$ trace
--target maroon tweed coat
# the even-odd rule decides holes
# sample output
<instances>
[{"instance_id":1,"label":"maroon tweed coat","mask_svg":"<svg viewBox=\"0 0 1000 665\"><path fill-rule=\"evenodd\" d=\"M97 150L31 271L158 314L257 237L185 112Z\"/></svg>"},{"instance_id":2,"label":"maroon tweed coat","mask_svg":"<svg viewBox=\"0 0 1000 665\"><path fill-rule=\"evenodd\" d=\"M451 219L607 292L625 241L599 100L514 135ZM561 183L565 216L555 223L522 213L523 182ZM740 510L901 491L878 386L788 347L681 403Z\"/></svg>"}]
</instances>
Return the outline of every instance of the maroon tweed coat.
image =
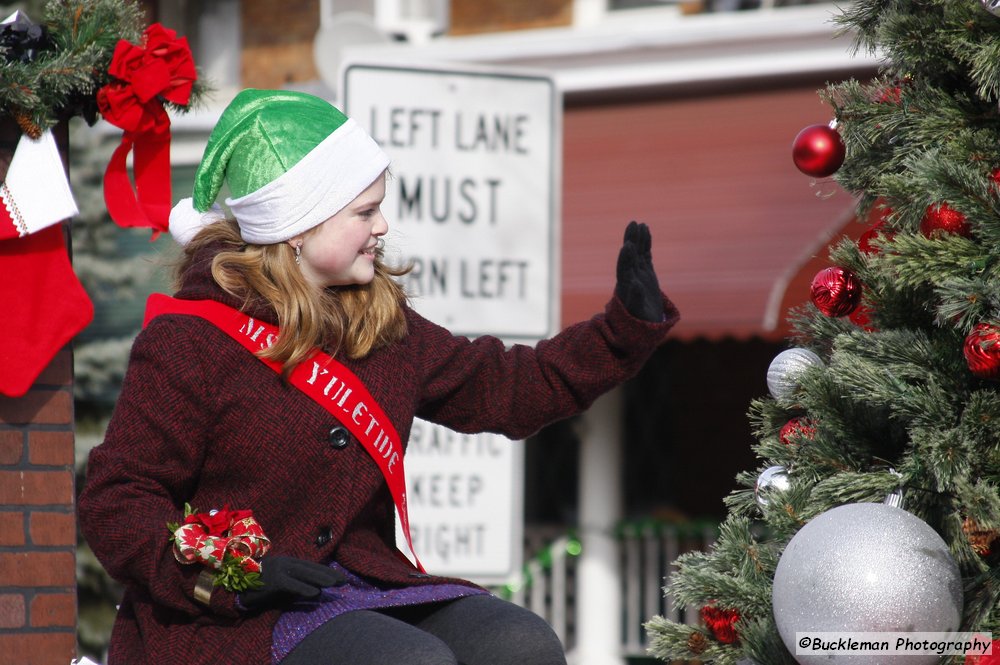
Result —
<instances>
[{"instance_id":1,"label":"maroon tweed coat","mask_svg":"<svg viewBox=\"0 0 1000 665\"><path fill-rule=\"evenodd\" d=\"M217 588L208 609L194 601L193 588L200 565L180 565L172 555L166 523L180 520L185 501L200 511L215 508L252 509L272 542L272 552L320 562L334 561L384 587L456 581L413 576L415 569L395 548L393 501L377 467L356 440L339 449L327 441L335 422L330 413L296 390L212 324L192 316L164 315L154 320L136 339L119 399L104 440L90 455L87 481L78 505L83 534L109 573L127 587L113 633L109 665L244 663L266 665L278 610L246 615L235 605L235 595ZM619 301L613 299L603 315L570 327L534 348L519 345L507 351L497 339L461 339L407 309L408 334L403 341L346 364L366 385L406 442L415 415L463 432L492 431L523 439L551 422L579 413L603 393L636 373L678 318L675 307L664 297L667 318L659 325L631 318ZM213 285L203 261L188 276L178 298L216 298L236 308L241 304ZM250 310L253 316L276 323L273 312Z\"/></svg>"}]
</instances>

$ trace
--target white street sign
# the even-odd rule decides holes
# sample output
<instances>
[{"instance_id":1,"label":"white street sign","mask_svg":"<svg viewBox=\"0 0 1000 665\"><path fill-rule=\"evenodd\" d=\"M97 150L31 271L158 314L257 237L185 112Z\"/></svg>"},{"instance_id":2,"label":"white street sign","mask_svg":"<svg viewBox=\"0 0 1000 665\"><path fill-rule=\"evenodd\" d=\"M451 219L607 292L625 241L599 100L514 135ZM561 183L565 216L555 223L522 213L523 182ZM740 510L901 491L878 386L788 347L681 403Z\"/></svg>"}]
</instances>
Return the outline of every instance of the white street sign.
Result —
<instances>
[{"instance_id":1,"label":"white street sign","mask_svg":"<svg viewBox=\"0 0 1000 665\"><path fill-rule=\"evenodd\" d=\"M509 341L534 341L553 335L558 320L558 262L559 166L561 159L561 110L552 80L546 77L352 63L345 66L343 90L344 111L365 127L389 155L391 176L383 209L391 225L386 245L414 268L404 281L418 312L458 334L472 336L492 334Z\"/></svg>"},{"instance_id":2,"label":"white street sign","mask_svg":"<svg viewBox=\"0 0 1000 665\"><path fill-rule=\"evenodd\" d=\"M462 435L438 425L418 420L413 424L406 458L407 492L414 551L429 572L472 579L483 584L506 582L521 565L523 532L523 442L510 440L495 434Z\"/></svg>"}]
</instances>

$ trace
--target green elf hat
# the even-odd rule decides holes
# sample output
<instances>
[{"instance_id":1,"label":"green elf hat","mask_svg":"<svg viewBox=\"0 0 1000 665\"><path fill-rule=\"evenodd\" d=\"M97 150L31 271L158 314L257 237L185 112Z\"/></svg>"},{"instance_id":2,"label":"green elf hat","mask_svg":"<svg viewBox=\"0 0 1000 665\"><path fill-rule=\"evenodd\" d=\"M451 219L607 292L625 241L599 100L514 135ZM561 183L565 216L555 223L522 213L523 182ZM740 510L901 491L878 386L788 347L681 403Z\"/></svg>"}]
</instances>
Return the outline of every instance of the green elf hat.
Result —
<instances>
[{"instance_id":1,"label":"green elf hat","mask_svg":"<svg viewBox=\"0 0 1000 665\"><path fill-rule=\"evenodd\" d=\"M225 200L239 224L243 240L252 244L271 244L285 241L313 228L340 211L368 187L388 168L389 158L359 124L322 99L302 92L248 89L240 92L223 112L211 134L195 176L193 199L183 199L170 213L170 233L185 245L201 227L223 216L220 206L213 205L224 181L232 196Z\"/></svg>"}]
</instances>

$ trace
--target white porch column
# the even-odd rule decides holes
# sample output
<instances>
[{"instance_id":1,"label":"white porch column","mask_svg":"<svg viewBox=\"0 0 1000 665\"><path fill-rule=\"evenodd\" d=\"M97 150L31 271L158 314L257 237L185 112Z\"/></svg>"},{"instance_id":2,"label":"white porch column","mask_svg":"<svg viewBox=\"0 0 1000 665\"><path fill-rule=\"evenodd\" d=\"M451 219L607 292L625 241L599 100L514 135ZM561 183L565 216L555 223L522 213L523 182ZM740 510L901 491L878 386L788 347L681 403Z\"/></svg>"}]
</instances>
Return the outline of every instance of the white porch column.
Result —
<instances>
[{"instance_id":1,"label":"white porch column","mask_svg":"<svg viewBox=\"0 0 1000 665\"><path fill-rule=\"evenodd\" d=\"M577 647L575 665L625 665L621 652L622 589L618 550L612 531L623 514L622 451L623 396L620 387L600 398L582 417L579 433L581 439L579 508L582 551L578 564L577 627Z\"/></svg>"}]
</instances>

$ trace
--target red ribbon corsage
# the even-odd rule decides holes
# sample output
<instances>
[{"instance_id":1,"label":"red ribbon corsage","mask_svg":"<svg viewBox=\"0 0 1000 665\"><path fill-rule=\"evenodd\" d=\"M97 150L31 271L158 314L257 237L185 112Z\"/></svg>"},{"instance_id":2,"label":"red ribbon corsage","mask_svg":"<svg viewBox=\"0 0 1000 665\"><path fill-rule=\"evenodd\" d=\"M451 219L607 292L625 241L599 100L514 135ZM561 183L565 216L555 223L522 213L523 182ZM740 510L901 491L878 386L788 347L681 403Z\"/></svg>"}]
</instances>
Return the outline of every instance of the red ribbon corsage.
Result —
<instances>
[{"instance_id":1,"label":"red ribbon corsage","mask_svg":"<svg viewBox=\"0 0 1000 665\"><path fill-rule=\"evenodd\" d=\"M110 123L124 130L122 142L113 154L106 171L104 185L105 200L109 214L116 223L124 227L148 226L154 229L154 238L162 231L167 230L171 205L170 170L170 121L164 106L164 101L187 107L197 74L192 55L186 38L176 36L176 32L157 23L148 27L144 33L142 47L123 40L118 41L108 72L112 81L97 92L98 107L103 117ZM134 148L133 167L136 182L134 191L126 169L126 158Z\"/></svg>"},{"instance_id":2,"label":"red ribbon corsage","mask_svg":"<svg viewBox=\"0 0 1000 665\"><path fill-rule=\"evenodd\" d=\"M213 510L206 513L195 512L189 505L185 505L185 520L180 524L167 524L168 528L173 534L174 554L177 560L184 564L200 563L214 570L214 584L234 592L261 586L259 561L270 548L270 542L249 510L229 510L227 506L221 510Z\"/></svg>"}]
</instances>

